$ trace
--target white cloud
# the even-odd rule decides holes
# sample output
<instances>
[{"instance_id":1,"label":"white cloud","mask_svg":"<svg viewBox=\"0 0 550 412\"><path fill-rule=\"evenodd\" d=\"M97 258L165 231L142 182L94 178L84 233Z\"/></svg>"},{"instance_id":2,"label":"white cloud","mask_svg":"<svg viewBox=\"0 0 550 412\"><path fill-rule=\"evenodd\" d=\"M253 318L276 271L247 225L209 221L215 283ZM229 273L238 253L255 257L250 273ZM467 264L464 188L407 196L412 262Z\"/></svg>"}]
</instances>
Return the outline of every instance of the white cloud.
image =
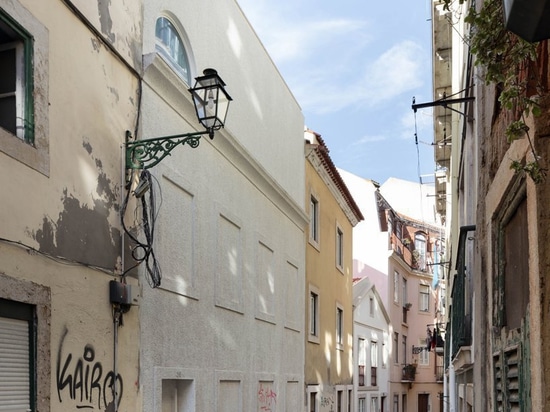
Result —
<instances>
[{"instance_id":1,"label":"white cloud","mask_svg":"<svg viewBox=\"0 0 550 412\"><path fill-rule=\"evenodd\" d=\"M366 57L362 56L364 69L362 72L357 69L361 54L349 55L346 59L339 62L339 66L316 66L314 70L306 72L299 72L289 68L291 75L285 76L290 86L303 108L321 114L334 112L346 109L353 110L379 105L415 89L422 85L422 64L423 52L420 46L410 41L404 41L395 45L371 62L364 62ZM368 55L368 50L363 50L362 55Z\"/></svg>"},{"instance_id":2,"label":"white cloud","mask_svg":"<svg viewBox=\"0 0 550 412\"><path fill-rule=\"evenodd\" d=\"M393 99L396 96L417 88L422 85L421 75L423 51L419 45L411 41L406 40L395 45L379 57L374 62L366 71L366 85L369 90L369 95L376 96L377 101Z\"/></svg>"},{"instance_id":3,"label":"white cloud","mask_svg":"<svg viewBox=\"0 0 550 412\"><path fill-rule=\"evenodd\" d=\"M239 0L240 5L262 42L277 65L282 65L290 61L303 60L311 57L317 59L323 55L322 50L326 52L327 47L341 44L344 39L364 39L368 31L365 21L334 17L335 18L316 18L309 12L305 14L300 12L297 4L290 2L288 4L282 3L277 7L269 7L268 3L256 0Z\"/></svg>"},{"instance_id":4,"label":"white cloud","mask_svg":"<svg viewBox=\"0 0 550 412\"><path fill-rule=\"evenodd\" d=\"M303 22L293 26L279 26L266 32L261 36L268 51L277 65L295 64L298 59L304 61L311 58L310 62L317 61L324 61L323 57L329 57L332 62L338 61L338 57L343 51L334 48L351 38L363 38L363 33L366 25L362 22L345 19L333 19Z\"/></svg>"},{"instance_id":5,"label":"white cloud","mask_svg":"<svg viewBox=\"0 0 550 412\"><path fill-rule=\"evenodd\" d=\"M284 15L284 7L270 9L268 3L260 0L239 0L251 23L303 109L316 114L334 113L343 110L358 110L387 102L422 85L422 70L430 70L432 66L423 68L423 61L429 59L422 47L412 41L404 40L388 49L380 51L381 42L373 42L377 22L369 23L365 20L345 18L328 18L314 19L313 14L300 13L297 9Z\"/></svg>"},{"instance_id":6,"label":"white cloud","mask_svg":"<svg viewBox=\"0 0 550 412\"><path fill-rule=\"evenodd\" d=\"M380 135L374 135L370 136L364 136L353 142L353 146L358 146L371 143L383 141L387 140L386 136Z\"/></svg>"}]
</instances>

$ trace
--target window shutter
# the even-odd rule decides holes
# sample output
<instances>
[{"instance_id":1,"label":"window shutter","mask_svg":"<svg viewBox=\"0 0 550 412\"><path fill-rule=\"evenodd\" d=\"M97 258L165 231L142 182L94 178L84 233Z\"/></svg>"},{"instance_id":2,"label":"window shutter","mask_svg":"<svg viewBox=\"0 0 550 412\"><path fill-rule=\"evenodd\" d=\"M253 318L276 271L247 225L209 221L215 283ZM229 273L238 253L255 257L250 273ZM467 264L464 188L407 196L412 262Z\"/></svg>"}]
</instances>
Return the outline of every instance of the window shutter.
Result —
<instances>
[{"instance_id":1,"label":"window shutter","mask_svg":"<svg viewBox=\"0 0 550 412\"><path fill-rule=\"evenodd\" d=\"M30 411L30 390L29 325L28 321L8 318L0 317L0 411L19 412L25 412Z\"/></svg>"}]
</instances>

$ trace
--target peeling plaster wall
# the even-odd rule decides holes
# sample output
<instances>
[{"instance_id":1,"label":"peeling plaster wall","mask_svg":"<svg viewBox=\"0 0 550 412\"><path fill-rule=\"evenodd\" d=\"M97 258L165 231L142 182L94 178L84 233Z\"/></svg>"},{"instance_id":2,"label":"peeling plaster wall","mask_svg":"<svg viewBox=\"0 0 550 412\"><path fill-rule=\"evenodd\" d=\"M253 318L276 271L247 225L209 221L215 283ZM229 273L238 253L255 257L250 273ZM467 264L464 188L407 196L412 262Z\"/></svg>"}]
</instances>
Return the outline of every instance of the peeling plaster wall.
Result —
<instances>
[{"instance_id":1,"label":"peeling plaster wall","mask_svg":"<svg viewBox=\"0 0 550 412\"><path fill-rule=\"evenodd\" d=\"M125 59L127 59L134 67L139 68L141 64L142 18L142 2L130 0L100 0L96 1L80 0L63 0L70 4L74 4L78 9L84 15L103 36L105 40L113 45Z\"/></svg>"},{"instance_id":2,"label":"peeling plaster wall","mask_svg":"<svg viewBox=\"0 0 550 412\"><path fill-rule=\"evenodd\" d=\"M68 8L60 3L57 8L37 6L32 10L36 17L49 28L50 57L49 62L49 99L50 175L48 179L10 157L0 155L0 167L11 171L0 176L2 187L10 194L2 210L10 215L2 229L3 237L24 242L42 251L113 270L120 255L120 227L118 214L121 190L121 147L126 129L133 129L135 122L138 83L128 71L105 47L99 46L94 35L79 23ZM66 35L69 29L72 36Z\"/></svg>"},{"instance_id":3,"label":"peeling plaster wall","mask_svg":"<svg viewBox=\"0 0 550 412\"><path fill-rule=\"evenodd\" d=\"M46 41L36 41L43 59L33 81L43 95L38 101L40 113L45 112L49 147L46 152L49 168L46 173L37 170L24 159L0 151L0 186L4 192L0 214L0 297L36 305L40 290L49 290L49 313L38 320L49 324L50 333L39 335L37 345L50 348L47 371L51 377L50 393L39 393L39 410L44 411L73 411L80 408L108 411L115 410L110 387L115 381L122 396L119 411L140 410L137 388L138 377L138 308L133 308L124 317L124 326L118 329L118 361L115 366L113 318L108 286L115 268L119 268L122 254L120 212L122 175L121 148L127 129L133 130L136 124L139 83L129 66L141 63L140 28L141 4L134 2L117 2L113 5L94 2L82 2L81 12L103 32L107 41L112 42L126 61L121 61L63 1L39 2L28 0L8 0L2 4L16 20L28 13L45 28ZM139 303L139 289L134 279L128 279L134 286L134 303ZM101 26L99 12L95 7L100 7L102 13L110 13ZM45 378L41 369L38 378L40 387Z\"/></svg>"}]
</instances>

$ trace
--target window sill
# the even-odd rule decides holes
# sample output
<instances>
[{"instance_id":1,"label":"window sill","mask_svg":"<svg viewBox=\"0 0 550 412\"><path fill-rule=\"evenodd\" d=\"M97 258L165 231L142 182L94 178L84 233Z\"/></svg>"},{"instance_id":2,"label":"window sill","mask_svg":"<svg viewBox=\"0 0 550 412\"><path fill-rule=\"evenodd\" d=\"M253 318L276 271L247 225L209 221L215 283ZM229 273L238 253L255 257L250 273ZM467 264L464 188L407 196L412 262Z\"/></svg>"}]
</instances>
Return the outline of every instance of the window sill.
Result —
<instances>
[{"instance_id":1,"label":"window sill","mask_svg":"<svg viewBox=\"0 0 550 412\"><path fill-rule=\"evenodd\" d=\"M156 90L162 90L166 102L178 113L183 117L188 116L195 119L195 111L191 95L188 91L189 86L182 77L178 75L159 53L154 52L143 56L144 81Z\"/></svg>"},{"instance_id":2,"label":"window sill","mask_svg":"<svg viewBox=\"0 0 550 412\"><path fill-rule=\"evenodd\" d=\"M1 127L0 129L0 151L31 168L48 177L50 172L49 152L47 147L36 147L27 143Z\"/></svg>"},{"instance_id":3,"label":"window sill","mask_svg":"<svg viewBox=\"0 0 550 412\"><path fill-rule=\"evenodd\" d=\"M310 334L308 337L308 342L316 344L320 344L320 341L319 336L313 335Z\"/></svg>"},{"instance_id":4,"label":"window sill","mask_svg":"<svg viewBox=\"0 0 550 412\"><path fill-rule=\"evenodd\" d=\"M309 244L318 251L320 252L320 243L314 239L310 238L309 240Z\"/></svg>"}]
</instances>

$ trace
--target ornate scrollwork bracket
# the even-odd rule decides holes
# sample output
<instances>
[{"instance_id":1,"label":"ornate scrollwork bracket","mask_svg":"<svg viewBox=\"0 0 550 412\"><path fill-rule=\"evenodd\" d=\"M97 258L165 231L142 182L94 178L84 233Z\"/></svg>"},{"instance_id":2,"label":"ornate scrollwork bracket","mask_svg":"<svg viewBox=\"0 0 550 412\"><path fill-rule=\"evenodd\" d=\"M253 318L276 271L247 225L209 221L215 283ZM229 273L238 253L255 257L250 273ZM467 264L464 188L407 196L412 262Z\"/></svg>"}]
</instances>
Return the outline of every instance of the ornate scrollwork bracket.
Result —
<instances>
[{"instance_id":1,"label":"ornate scrollwork bracket","mask_svg":"<svg viewBox=\"0 0 550 412\"><path fill-rule=\"evenodd\" d=\"M131 132L126 131L126 169L148 169L160 163L166 156L170 155L171 151L177 146L186 144L192 148L198 147L201 137L206 134L212 134L207 130L202 132L197 132L168 136L139 140L132 140Z\"/></svg>"}]
</instances>

